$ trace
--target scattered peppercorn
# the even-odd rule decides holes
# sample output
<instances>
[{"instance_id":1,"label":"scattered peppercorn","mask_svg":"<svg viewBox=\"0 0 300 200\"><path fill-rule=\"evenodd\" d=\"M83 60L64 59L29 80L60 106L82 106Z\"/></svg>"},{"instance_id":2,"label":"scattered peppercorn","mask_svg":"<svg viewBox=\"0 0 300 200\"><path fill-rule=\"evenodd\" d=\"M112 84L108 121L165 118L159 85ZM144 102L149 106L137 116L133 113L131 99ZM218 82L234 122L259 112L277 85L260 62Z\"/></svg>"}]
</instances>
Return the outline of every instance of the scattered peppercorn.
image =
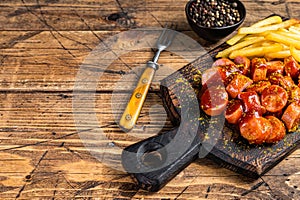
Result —
<instances>
[{"instance_id":1,"label":"scattered peppercorn","mask_svg":"<svg viewBox=\"0 0 300 200\"><path fill-rule=\"evenodd\" d=\"M235 2L230 2L226 0L198 0L194 2L190 6L189 10L189 14L192 19L193 19L194 23L196 23L201 26L210 27L222 27L235 24L241 20L241 17L239 12L237 8L238 4Z\"/></svg>"}]
</instances>

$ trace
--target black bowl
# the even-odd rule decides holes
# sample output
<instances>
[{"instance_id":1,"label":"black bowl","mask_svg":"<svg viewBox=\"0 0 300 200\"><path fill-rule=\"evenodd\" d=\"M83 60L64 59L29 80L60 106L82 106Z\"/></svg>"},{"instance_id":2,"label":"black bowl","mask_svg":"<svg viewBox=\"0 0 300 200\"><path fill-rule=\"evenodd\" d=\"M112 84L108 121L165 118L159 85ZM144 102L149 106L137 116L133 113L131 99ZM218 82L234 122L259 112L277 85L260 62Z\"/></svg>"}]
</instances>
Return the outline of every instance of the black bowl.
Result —
<instances>
[{"instance_id":1,"label":"black bowl","mask_svg":"<svg viewBox=\"0 0 300 200\"><path fill-rule=\"evenodd\" d=\"M210 27L202 26L194 22L190 15L189 14L189 10L192 3L198 1L196 0L191 0L186 4L185 11L187 19L189 24L193 30L199 36L202 38L212 42L216 42L232 33L234 31L242 24L246 16L246 10L244 6L240 1L236 0L227 0L227 1L232 3L236 2L237 6L237 9L240 15L240 21L232 25L230 25L222 27ZM201 13L198 14L201 15Z\"/></svg>"}]
</instances>

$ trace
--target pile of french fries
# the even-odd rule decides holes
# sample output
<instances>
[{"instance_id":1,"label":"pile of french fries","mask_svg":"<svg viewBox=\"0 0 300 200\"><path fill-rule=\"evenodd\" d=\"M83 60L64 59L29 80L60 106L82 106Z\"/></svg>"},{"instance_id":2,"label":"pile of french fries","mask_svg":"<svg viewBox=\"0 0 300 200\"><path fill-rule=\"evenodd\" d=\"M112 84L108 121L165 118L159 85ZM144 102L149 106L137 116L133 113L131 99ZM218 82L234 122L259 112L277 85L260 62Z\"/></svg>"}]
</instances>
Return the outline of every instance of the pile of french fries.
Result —
<instances>
[{"instance_id":1,"label":"pile of french fries","mask_svg":"<svg viewBox=\"0 0 300 200\"><path fill-rule=\"evenodd\" d=\"M296 19L291 19L283 21L281 17L277 16L272 16L256 23L249 27L243 27L238 30L238 33L226 42L230 47L220 52L216 56L217 58L224 57L229 57L231 60L238 56L255 57L264 57L268 59L268 60L285 58L292 55L300 63L300 20Z\"/></svg>"}]
</instances>

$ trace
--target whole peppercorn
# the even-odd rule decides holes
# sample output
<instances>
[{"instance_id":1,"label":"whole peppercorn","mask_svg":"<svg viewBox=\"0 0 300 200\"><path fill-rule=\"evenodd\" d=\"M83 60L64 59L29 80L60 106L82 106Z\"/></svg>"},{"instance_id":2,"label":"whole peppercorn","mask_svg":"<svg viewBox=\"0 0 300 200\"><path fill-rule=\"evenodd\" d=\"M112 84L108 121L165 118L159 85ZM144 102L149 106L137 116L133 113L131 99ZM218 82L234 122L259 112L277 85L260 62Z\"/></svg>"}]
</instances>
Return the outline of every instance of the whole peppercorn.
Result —
<instances>
[{"instance_id":1,"label":"whole peppercorn","mask_svg":"<svg viewBox=\"0 0 300 200\"><path fill-rule=\"evenodd\" d=\"M241 18L240 14L237 9L238 5L236 2L230 2L227 0L197 0L191 4L191 6L189 10L189 14L195 23L196 23L201 26L210 27L222 27L235 24L241 20Z\"/></svg>"}]
</instances>

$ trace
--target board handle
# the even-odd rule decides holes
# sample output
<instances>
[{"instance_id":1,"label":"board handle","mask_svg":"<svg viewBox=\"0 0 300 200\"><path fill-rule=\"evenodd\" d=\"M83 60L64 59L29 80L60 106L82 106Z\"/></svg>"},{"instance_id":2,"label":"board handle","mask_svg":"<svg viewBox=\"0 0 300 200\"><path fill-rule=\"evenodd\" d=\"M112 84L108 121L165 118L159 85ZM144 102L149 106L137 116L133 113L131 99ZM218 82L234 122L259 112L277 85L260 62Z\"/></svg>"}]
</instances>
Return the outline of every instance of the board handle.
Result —
<instances>
[{"instance_id":1,"label":"board handle","mask_svg":"<svg viewBox=\"0 0 300 200\"><path fill-rule=\"evenodd\" d=\"M144 140L129 146L123 150L122 155L122 163L125 170L130 173L133 178L139 187L139 188L153 192L157 191L165 185L175 176L198 157L199 150L201 145L197 136L191 143L190 142L184 152L180 153L173 162L168 163L168 157L173 156L177 152L168 152L168 148L163 148L167 145L171 145L172 141L177 139L174 137L179 137L179 140L182 140L178 134L183 136L187 133L182 133L180 128L176 128L170 131Z\"/></svg>"}]
</instances>

